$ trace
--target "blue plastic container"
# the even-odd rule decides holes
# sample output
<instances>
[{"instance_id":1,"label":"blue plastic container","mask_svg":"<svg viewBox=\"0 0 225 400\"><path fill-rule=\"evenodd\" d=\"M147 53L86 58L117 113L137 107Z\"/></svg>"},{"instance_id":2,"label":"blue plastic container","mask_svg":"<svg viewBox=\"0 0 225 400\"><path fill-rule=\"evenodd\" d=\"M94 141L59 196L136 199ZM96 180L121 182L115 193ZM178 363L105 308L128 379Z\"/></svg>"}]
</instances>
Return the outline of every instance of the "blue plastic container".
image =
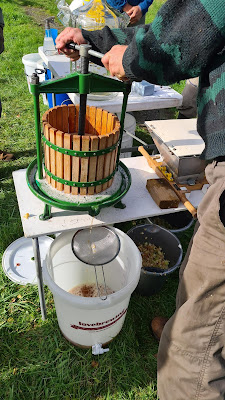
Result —
<instances>
[{"instance_id":1,"label":"blue plastic container","mask_svg":"<svg viewBox=\"0 0 225 400\"><path fill-rule=\"evenodd\" d=\"M72 104L72 103L69 97L66 93L62 93L64 94L57 94L55 95L56 103L55 105L59 105L66 104L64 105ZM49 106L49 108L52 108L53 106L53 94L51 93L47 93L47 98ZM51 73L52 72L48 69L46 69L45 76L45 80L48 80L52 78Z\"/></svg>"}]
</instances>

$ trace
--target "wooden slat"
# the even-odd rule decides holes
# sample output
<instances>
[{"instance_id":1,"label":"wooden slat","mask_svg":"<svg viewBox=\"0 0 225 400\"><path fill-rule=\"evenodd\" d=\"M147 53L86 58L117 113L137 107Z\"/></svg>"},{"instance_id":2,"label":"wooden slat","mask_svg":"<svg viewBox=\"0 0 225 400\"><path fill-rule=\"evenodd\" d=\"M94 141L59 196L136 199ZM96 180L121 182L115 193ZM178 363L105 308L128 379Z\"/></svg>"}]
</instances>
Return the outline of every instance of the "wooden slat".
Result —
<instances>
[{"instance_id":1,"label":"wooden slat","mask_svg":"<svg viewBox=\"0 0 225 400\"><path fill-rule=\"evenodd\" d=\"M88 105L86 108L85 124L85 133L89 133L89 124L90 126L89 122L89 118L90 108Z\"/></svg>"},{"instance_id":2,"label":"wooden slat","mask_svg":"<svg viewBox=\"0 0 225 400\"><path fill-rule=\"evenodd\" d=\"M76 105L75 108L76 109L75 116L75 133L78 133L78 127L79 123L78 125L79 117L79 105Z\"/></svg>"},{"instance_id":3,"label":"wooden slat","mask_svg":"<svg viewBox=\"0 0 225 400\"><path fill-rule=\"evenodd\" d=\"M56 151L54 149L50 149L50 170L55 176L56 174ZM58 131L54 128L50 128L50 142L54 144L56 144L56 131ZM56 181L51 178L51 183L52 187L56 188Z\"/></svg>"},{"instance_id":4,"label":"wooden slat","mask_svg":"<svg viewBox=\"0 0 225 400\"><path fill-rule=\"evenodd\" d=\"M81 160L81 164L80 181L83 182L87 182L88 174L89 157L82 157ZM89 146L90 138L89 136L82 136L82 151L87 151L89 150ZM86 187L84 188L80 188L80 194L82 195L86 195L87 193L87 189Z\"/></svg>"},{"instance_id":5,"label":"wooden slat","mask_svg":"<svg viewBox=\"0 0 225 400\"><path fill-rule=\"evenodd\" d=\"M98 156L97 165L97 169L96 180L99 180L103 178L103 171L104 165L105 155L100 155L102 156ZM106 148L106 144L107 138L106 136L99 136L99 150ZM96 188L96 193L98 193L102 191L102 185L97 185Z\"/></svg>"},{"instance_id":6,"label":"wooden slat","mask_svg":"<svg viewBox=\"0 0 225 400\"><path fill-rule=\"evenodd\" d=\"M107 124L106 133L110 133L113 131L114 125L113 127L113 123L115 116L113 114L109 113L108 114Z\"/></svg>"},{"instance_id":7,"label":"wooden slat","mask_svg":"<svg viewBox=\"0 0 225 400\"><path fill-rule=\"evenodd\" d=\"M92 106L90 107L89 116L89 122L90 124L89 129L89 133L92 134L96 135L96 107Z\"/></svg>"},{"instance_id":8,"label":"wooden slat","mask_svg":"<svg viewBox=\"0 0 225 400\"><path fill-rule=\"evenodd\" d=\"M120 122L117 116L113 115L112 121L113 119L112 124L112 130L116 129L116 126L118 130L120 127Z\"/></svg>"},{"instance_id":9,"label":"wooden slat","mask_svg":"<svg viewBox=\"0 0 225 400\"><path fill-rule=\"evenodd\" d=\"M56 152L56 173L57 177L62 178L64 178L64 174L63 159L63 154L59 152ZM59 130L57 130L56 133L56 145L62 147L63 147L63 141L64 143L63 136L63 132ZM58 182L57 183L56 188L58 189L56 190L62 191L64 186L62 183Z\"/></svg>"},{"instance_id":10,"label":"wooden slat","mask_svg":"<svg viewBox=\"0 0 225 400\"><path fill-rule=\"evenodd\" d=\"M80 157L77 157L73 156L72 161L72 180L76 182L79 182L80 168ZM77 135L73 135L72 139L73 143L73 150L75 150L79 151L80 149L80 142L81 136ZM72 193L73 195L77 195L79 192L78 187L72 187Z\"/></svg>"},{"instance_id":11,"label":"wooden slat","mask_svg":"<svg viewBox=\"0 0 225 400\"><path fill-rule=\"evenodd\" d=\"M120 123L117 117L115 119L115 125L114 129L121 131L120 130Z\"/></svg>"},{"instance_id":12,"label":"wooden slat","mask_svg":"<svg viewBox=\"0 0 225 400\"><path fill-rule=\"evenodd\" d=\"M105 179L108 175L109 177L110 166L111 164L112 152L105 154L104 174L103 176ZM107 139L107 146L105 147L109 147L112 146L113 142L114 135L112 133L108 135L106 135ZM107 189L108 185L108 182L106 182L105 184L104 182L102 189L103 191Z\"/></svg>"},{"instance_id":13,"label":"wooden slat","mask_svg":"<svg viewBox=\"0 0 225 400\"><path fill-rule=\"evenodd\" d=\"M54 108L50 110L49 117L49 122L52 127L56 129L57 129L56 114L57 112L55 108Z\"/></svg>"},{"instance_id":14,"label":"wooden slat","mask_svg":"<svg viewBox=\"0 0 225 400\"><path fill-rule=\"evenodd\" d=\"M45 144L44 146L45 156L45 165L48 170L50 170L50 148L49 146ZM44 135L47 140L50 140L50 131L51 125L45 122L43 125L43 129ZM46 178L48 183L50 184L51 183L51 179L49 175L46 174Z\"/></svg>"},{"instance_id":15,"label":"wooden slat","mask_svg":"<svg viewBox=\"0 0 225 400\"><path fill-rule=\"evenodd\" d=\"M103 109L102 116L102 124L101 131L101 135L105 135L107 132L107 125L108 115L108 111L104 110Z\"/></svg>"},{"instance_id":16,"label":"wooden slat","mask_svg":"<svg viewBox=\"0 0 225 400\"><path fill-rule=\"evenodd\" d=\"M117 152L117 148L112 152L110 166L109 175L113 172L116 160ZM119 136L119 132L118 130L114 130L113 139L113 144L115 144L118 140ZM110 187L113 181L113 177L108 183L108 187Z\"/></svg>"},{"instance_id":17,"label":"wooden slat","mask_svg":"<svg viewBox=\"0 0 225 400\"><path fill-rule=\"evenodd\" d=\"M74 105L73 104L69 104L68 107L68 113L69 129L69 133L75 133L75 114L76 110Z\"/></svg>"},{"instance_id":18,"label":"wooden slat","mask_svg":"<svg viewBox=\"0 0 225 400\"><path fill-rule=\"evenodd\" d=\"M88 181L91 182L96 180L96 176L97 160L97 155L96 157L94 156L95 157L90 157L89 164L89 170ZM99 140L98 136L91 136L90 139L90 150L93 151L97 151L98 149L99 144ZM93 195L95 191L95 187L89 187L88 190L88 195Z\"/></svg>"},{"instance_id":19,"label":"wooden slat","mask_svg":"<svg viewBox=\"0 0 225 400\"><path fill-rule=\"evenodd\" d=\"M56 128L60 131L64 130L61 128L63 128L62 119L62 110L61 106L57 106L55 107L56 115Z\"/></svg>"},{"instance_id":20,"label":"wooden slat","mask_svg":"<svg viewBox=\"0 0 225 400\"><path fill-rule=\"evenodd\" d=\"M49 122L49 115L50 111L48 110L43 114L42 119L43 124L45 122Z\"/></svg>"},{"instance_id":21,"label":"wooden slat","mask_svg":"<svg viewBox=\"0 0 225 400\"><path fill-rule=\"evenodd\" d=\"M67 105L63 105L61 106L62 112L62 131L66 133L70 132L69 131L68 120L68 107Z\"/></svg>"},{"instance_id":22,"label":"wooden slat","mask_svg":"<svg viewBox=\"0 0 225 400\"><path fill-rule=\"evenodd\" d=\"M97 108L96 111L96 131L97 135L101 135L102 119L102 111L104 110Z\"/></svg>"},{"instance_id":23,"label":"wooden slat","mask_svg":"<svg viewBox=\"0 0 225 400\"><path fill-rule=\"evenodd\" d=\"M118 151L118 147L116 147L115 152L114 164L113 169L115 169L116 165ZM120 130L117 130L115 134L115 135L117 139L116 141L120 140L119 139L120 134Z\"/></svg>"},{"instance_id":24,"label":"wooden slat","mask_svg":"<svg viewBox=\"0 0 225 400\"><path fill-rule=\"evenodd\" d=\"M67 180L71 180L72 161L72 157L68 155L64 155L64 179ZM71 135L67 133L65 133L64 136L64 148L71 149ZM71 190L71 186L67 185L64 185L64 193L69 194L70 194Z\"/></svg>"}]
</instances>

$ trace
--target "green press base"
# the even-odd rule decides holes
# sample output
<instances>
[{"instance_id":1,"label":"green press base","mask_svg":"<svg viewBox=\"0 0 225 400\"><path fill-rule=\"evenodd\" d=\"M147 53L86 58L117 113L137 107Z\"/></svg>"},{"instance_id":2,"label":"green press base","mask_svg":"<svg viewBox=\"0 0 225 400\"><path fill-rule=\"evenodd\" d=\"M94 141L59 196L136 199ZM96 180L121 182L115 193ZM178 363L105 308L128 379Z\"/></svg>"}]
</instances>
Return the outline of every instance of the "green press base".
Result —
<instances>
[{"instance_id":1,"label":"green press base","mask_svg":"<svg viewBox=\"0 0 225 400\"><path fill-rule=\"evenodd\" d=\"M76 195L70 195L74 197L74 202L63 201L48 195L42 188L39 183L36 179L37 169L37 161L36 159L28 166L26 174L26 178L28 186L34 195L45 203L44 212L38 217L42 220L46 220L51 218L51 207L55 207L60 209L72 211L87 212L89 215L94 216L98 215L102 208L107 207L114 206L118 208L125 208L125 205L121 201L129 189L131 184L131 177L130 173L128 169L120 160L117 173L121 174L121 182L120 186L116 191L106 198L102 198L101 194L98 195L94 201L81 203L76 202Z\"/></svg>"}]
</instances>

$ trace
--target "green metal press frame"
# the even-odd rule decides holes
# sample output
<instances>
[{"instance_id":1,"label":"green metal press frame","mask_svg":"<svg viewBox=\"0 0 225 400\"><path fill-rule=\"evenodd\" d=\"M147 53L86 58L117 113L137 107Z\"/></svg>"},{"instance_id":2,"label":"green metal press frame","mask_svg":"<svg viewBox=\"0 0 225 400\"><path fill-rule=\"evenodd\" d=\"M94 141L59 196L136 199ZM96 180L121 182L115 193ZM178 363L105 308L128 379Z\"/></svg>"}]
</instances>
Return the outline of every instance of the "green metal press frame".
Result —
<instances>
[{"instance_id":1,"label":"green metal press frame","mask_svg":"<svg viewBox=\"0 0 225 400\"><path fill-rule=\"evenodd\" d=\"M30 90L33 95L37 155L37 175L39 180L43 178L43 159L42 140L51 148L64 154L80 157L90 157L107 153L111 151L118 145L118 149L116 167L111 175L99 181L89 182L82 182L66 181L53 175L45 168L45 172L54 179L70 186L84 187L95 186L106 182L111 179L117 170L119 165L123 170L127 178L128 183L124 186L124 181L121 187L121 192L108 198L105 202L101 201L97 204L94 202L86 203L86 210L91 215L97 215L102 207L107 207L113 205L116 207L125 208L124 204L121 202L121 198L125 195L129 188L131 183L131 177L129 171L123 163L119 162L119 158L120 150L124 128L124 122L128 98L131 88L130 82L124 82L98 75L90 72L84 73L75 72L61 78L48 80L40 83L39 78L37 74L33 74L31 79ZM55 94L66 93L77 93L81 95L86 95L93 92L99 93L104 91L111 92L123 92L123 99L120 122L120 132L118 144L102 150L95 151L75 151L59 147L48 141L41 132L39 96L43 93L51 93ZM33 184L30 180L30 174L31 170L34 166L34 162L28 167L27 174L27 183L32 192L45 203L44 213L40 217L42 220L51 218L51 206L55 206L67 210L81 210L81 204L60 201L56 201L37 190L38 183Z\"/></svg>"}]
</instances>

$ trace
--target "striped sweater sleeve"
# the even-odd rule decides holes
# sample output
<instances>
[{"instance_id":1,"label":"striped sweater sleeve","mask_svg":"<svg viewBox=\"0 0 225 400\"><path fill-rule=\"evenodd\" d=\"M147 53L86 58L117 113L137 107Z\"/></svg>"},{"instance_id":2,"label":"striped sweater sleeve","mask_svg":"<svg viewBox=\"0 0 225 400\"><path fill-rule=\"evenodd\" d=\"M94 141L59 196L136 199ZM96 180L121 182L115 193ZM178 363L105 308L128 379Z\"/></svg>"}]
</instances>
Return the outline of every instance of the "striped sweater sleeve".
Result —
<instances>
[{"instance_id":1,"label":"striped sweater sleeve","mask_svg":"<svg viewBox=\"0 0 225 400\"><path fill-rule=\"evenodd\" d=\"M84 33L85 38L91 42L91 44L98 47L98 51L105 52L109 50L114 44L127 44L128 46L123 58L123 66L127 77L133 80L140 80L144 79L150 82L165 85L170 84L189 77L195 77L200 75L202 70L210 66L210 60L214 62L214 57L221 52L222 52L225 44L225 13L224 0L167 0L167 2L161 7L152 24L133 28L129 28L122 30L112 30L105 28L101 31Z\"/></svg>"}]
</instances>

